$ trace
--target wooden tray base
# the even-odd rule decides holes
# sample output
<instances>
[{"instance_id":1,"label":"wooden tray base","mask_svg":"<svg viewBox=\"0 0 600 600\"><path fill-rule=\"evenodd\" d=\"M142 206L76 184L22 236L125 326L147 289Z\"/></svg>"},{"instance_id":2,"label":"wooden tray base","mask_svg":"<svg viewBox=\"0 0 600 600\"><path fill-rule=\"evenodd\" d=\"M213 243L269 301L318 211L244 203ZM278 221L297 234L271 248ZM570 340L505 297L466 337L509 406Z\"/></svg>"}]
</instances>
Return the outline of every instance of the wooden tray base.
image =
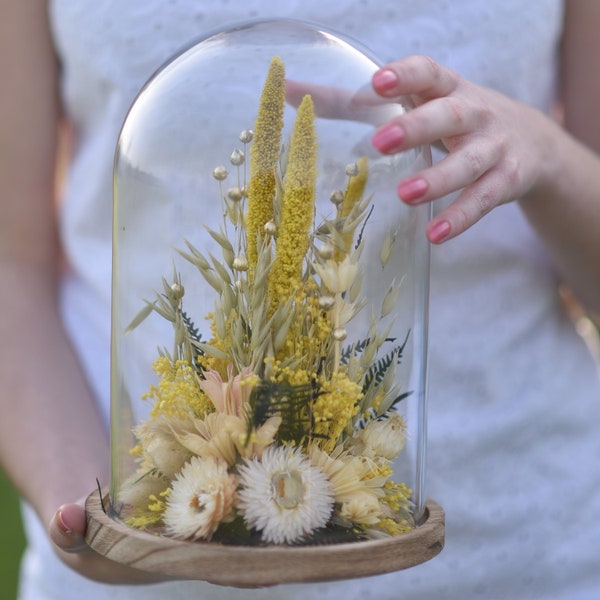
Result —
<instances>
[{"instance_id":1,"label":"wooden tray base","mask_svg":"<svg viewBox=\"0 0 600 600\"><path fill-rule=\"evenodd\" d=\"M86 502L87 520L86 542L97 552L116 562L145 571L161 574L174 579L201 580L216 584L243 588L258 587L295 582L311 582L363 577L406 569L431 559L443 549L445 529L443 508L431 500L427 501L424 523L411 532L383 539L324 545L253 547L182 541L151 534L131 528L110 517L104 510L110 503L108 494L103 490L104 500L98 490L90 494Z\"/></svg>"}]
</instances>

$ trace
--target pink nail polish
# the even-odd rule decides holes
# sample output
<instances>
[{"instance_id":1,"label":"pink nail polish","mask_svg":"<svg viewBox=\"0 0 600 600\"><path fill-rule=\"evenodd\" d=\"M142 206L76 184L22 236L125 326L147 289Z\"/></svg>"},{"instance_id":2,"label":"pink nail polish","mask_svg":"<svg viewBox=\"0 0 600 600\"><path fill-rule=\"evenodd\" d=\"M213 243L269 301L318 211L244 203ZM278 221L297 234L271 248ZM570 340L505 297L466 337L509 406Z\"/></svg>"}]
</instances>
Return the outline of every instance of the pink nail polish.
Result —
<instances>
[{"instance_id":1,"label":"pink nail polish","mask_svg":"<svg viewBox=\"0 0 600 600\"><path fill-rule=\"evenodd\" d=\"M441 221L434 224L428 231L428 237L431 242L436 243L442 242L449 234L451 229L450 224L446 221Z\"/></svg>"},{"instance_id":2,"label":"pink nail polish","mask_svg":"<svg viewBox=\"0 0 600 600\"><path fill-rule=\"evenodd\" d=\"M412 202L418 200L424 196L428 189L428 185L427 181L419 177L417 178L409 179L401 182L397 189L399 197L406 202Z\"/></svg>"},{"instance_id":3,"label":"pink nail polish","mask_svg":"<svg viewBox=\"0 0 600 600\"><path fill-rule=\"evenodd\" d=\"M396 125L387 125L379 129L373 136L372 141L373 146L379 151L384 153L398 150L404 139L404 130L400 127Z\"/></svg>"},{"instance_id":4,"label":"pink nail polish","mask_svg":"<svg viewBox=\"0 0 600 600\"><path fill-rule=\"evenodd\" d=\"M385 92L394 89L397 84L398 80L397 76L394 72L389 69L383 69L378 71L373 75L372 79L372 83L375 90L381 92Z\"/></svg>"},{"instance_id":5,"label":"pink nail polish","mask_svg":"<svg viewBox=\"0 0 600 600\"><path fill-rule=\"evenodd\" d=\"M62 511L60 509L56 514L56 522L60 530L64 532L65 534L70 535L72 534L72 529L66 524L64 520Z\"/></svg>"}]
</instances>

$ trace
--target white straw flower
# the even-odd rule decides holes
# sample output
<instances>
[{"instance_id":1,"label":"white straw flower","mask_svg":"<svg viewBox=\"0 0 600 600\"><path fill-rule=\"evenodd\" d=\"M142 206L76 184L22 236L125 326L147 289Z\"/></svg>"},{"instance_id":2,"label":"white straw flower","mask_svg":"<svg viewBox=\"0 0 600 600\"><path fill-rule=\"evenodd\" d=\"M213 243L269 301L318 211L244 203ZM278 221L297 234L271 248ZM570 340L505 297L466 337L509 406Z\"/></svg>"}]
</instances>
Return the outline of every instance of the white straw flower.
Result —
<instances>
[{"instance_id":1,"label":"white straw flower","mask_svg":"<svg viewBox=\"0 0 600 600\"><path fill-rule=\"evenodd\" d=\"M171 478L191 456L190 450L180 443L177 435L184 435L193 428L191 421L183 420L161 416L142 423L134 428L134 432L139 441L145 463L158 470L161 475Z\"/></svg>"},{"instance_id":2,"label":"white straw flower","mask_svg":"<svg viewBox=\"0 0 600 600\"><path fill-rule=\"evenodd\" d=\"M402 451L406 444L406 431L407 427L403 418L398 414L394 412L387 412L385 418L371 421L366 425L364 429L360 430L353 436L351 450L354 454L358 454L372 458L383 458L389 460L395 459Z\"/></svg>"},{"instance_id":3,"label":"white straw flower","mask_svg":"<svg viewBox=\"0 0 600 600\"><path fill-rule=\"evenodd\" d=\"M380 502L374 494L365 491L360 493L354 494L352 498L348 501L343 503L339 514L342 519L359 524L370 525L374 525L378 523L382 513Z\"/></svg>"},{"instance_id":4,"label":"white straw flower","mask_svg":"<svg viewBox=\"0 0 600 600\"><path fill-rule=\"evenodd\" d=\"M167 501L167 506L163 518L167 534L178 538L194 540L210 540L221 522L232 521L236 494L236 477L228 473L227 464L219 459L192 457L172 483L172 488Z\"/></svg>"},{"instance_id":5,"label":"white straw flower","mask_svg":"<svg viewBox=\"0 0 600 600\"><path fill-rule=\"evenodd\" d=\"M262 532L262 536L265 541L275 543L293 543L301 540L315 530L326 525L331 515L334 500L331 488L324 473L317 467L311 465L306 457L300 450L289 447L269 447L263 454L262 459L246 460L239 468L240 485L238 508L248 526Z\"/></svg>"},{"instance_id":6,"label":"white straw flower","mask_svg":"<svg viewBox=\"0 0 600 600\"><path fill-rule=\"evenodd\" d=\"M310 460L311 464L320 468L325 474L330 484L336 503L350 502L366 493L378 497L383 497L385 493L383 487L388 478L373 475L372 465L366 460L361 457L351 455L337 447L330 455L314 445L310 451Z\"/></svg>"}]
</instances>

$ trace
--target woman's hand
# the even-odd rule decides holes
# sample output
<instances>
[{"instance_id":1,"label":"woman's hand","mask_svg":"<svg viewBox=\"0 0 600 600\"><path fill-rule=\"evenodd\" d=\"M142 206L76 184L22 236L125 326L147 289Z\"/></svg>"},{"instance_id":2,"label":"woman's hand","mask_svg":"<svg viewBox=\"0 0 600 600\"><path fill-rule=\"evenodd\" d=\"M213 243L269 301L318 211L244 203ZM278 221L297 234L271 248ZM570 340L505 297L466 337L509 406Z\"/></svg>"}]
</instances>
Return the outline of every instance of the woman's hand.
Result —
<instances>
[{"instance_id":1,"label":"woman's hand","mask_svg":"<svg viewBox=\"0 0 600 600\"><path fill-rule=\"evenodd\" d=\"M97 553L88 546L85 541L86 527L85 498L75 503L63 504L56 512L50 521L48 528L49 536L54 544L56 552L65 563L85 577L104 583L120 584L143 584L154 583L167 580L167 578L119 564L104 557Z\"/></svg>"},{"instance_id":2,"label":"woman's hand","mask_svg":"<svg viewBox=\"0 0 600 600\"><path fill-rule=\"evenodd\" d=\"M547 170L551 168L553 140L557 126L539 111L494 91L471 83L453 71L424 56L413 56L390 64L378 71L372 78L373 89L382 97L391 99L401 96L410 96L416 105L415 109L394 118L378 128L372 139L373 147L385 154L392 154L423 144L432 144L440 140L448 152L446 157L431 167L414 174L398 184L398 195L407 204L416 204L436 200L450 193L462 190L456 199L429 223L426 234L431 242L440 243L463 232L496 206L524 196L547 182Z\"/></svg>"}]
</instances>

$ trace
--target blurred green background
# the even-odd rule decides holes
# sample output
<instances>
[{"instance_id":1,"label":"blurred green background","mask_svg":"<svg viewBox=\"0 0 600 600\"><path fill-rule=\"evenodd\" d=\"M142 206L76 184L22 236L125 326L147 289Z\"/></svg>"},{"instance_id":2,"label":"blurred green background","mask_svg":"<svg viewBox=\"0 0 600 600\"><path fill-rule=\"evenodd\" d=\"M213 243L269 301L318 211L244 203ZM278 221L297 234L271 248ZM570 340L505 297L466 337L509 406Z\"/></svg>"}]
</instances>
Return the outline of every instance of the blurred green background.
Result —
<instances>
[{"instance_id":1,"label":"blurred green background","mask_svg":"<svg viewBox=\"0 0 600 600\"><path fill-rule=\"evenodd\" d=\"M19 565L20 560L25 544L22 530L18 496L12 485L0 467L0 600L15 600Z\"/></svg>"}]
</instances>

